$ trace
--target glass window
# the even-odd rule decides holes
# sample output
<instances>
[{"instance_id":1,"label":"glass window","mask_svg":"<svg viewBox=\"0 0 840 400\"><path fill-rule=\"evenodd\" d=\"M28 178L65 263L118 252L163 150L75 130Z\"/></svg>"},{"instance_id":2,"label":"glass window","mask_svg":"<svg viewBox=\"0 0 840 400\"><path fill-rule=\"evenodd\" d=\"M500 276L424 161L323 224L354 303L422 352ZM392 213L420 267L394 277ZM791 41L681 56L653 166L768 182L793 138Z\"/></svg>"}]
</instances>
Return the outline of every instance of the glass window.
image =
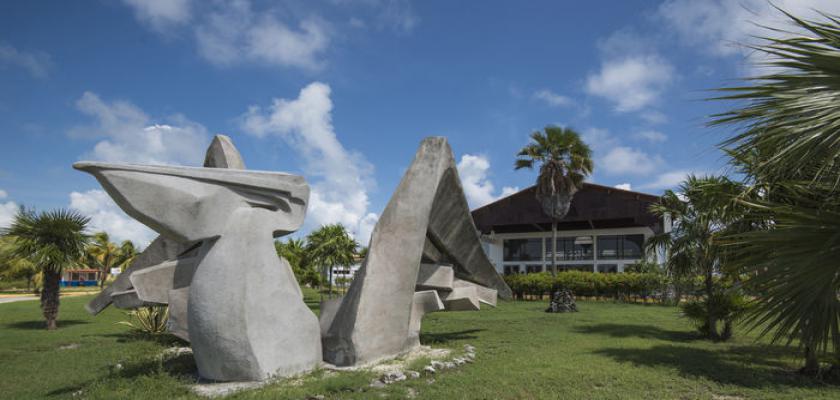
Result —
<instances>
[{"instance_id":1,"label":"glass window","mask_svg":"<svg viewBox=\"0 0 840 400\"><path fill-rule=\"evenodd\" d=\"M622 257L625 259L637 259L642 257L643 248L644 240L644 236L640 234L636 235L627 235L623 236Z\"/></svg>"},{"instance_id":2,"label":"glass window","mask_svg":"<svg viewBox=\"0 0 840 400\"><path fill-rule=\"evenodd\" d=\"M588 260L593 259L593 242L591 236L581 236L579 237L566 237L557 239L557 261ZM552 249L550 247L546 249L549 260ZM548 243L550 246L550 241Z\"/></svg>"},{"instance_id":3,"label":"glass window","mask_svg":"<svg viewBox=\"0 0 840 400\"><path fill-rule=\"evenodd\" d=\"M619 236L615 235L605 235L603 236L598 236L598 240L597 244L598 248L598 259L619 259Z\"/></svg>"},{"instance_id":4,"label":"glass window","mask_svg":"<svg viewBox=\"0 0 840 400\"><path fill-rule=\"evenodd\" d=\"M529 273L536 273L543 272L543 268L542 265L527 265L526 268L526 272Z\"/></svg>"},{"instance_id":5,"label":"glass window","mask_svg":"<svg viewBox=\"0 0 840 400\"><path fill-rule=\"evenodd\" d=\"M505 275L518 274L520 270L520 268L517 264L512 266L505 266L504 269L504 273Z\"/></svg>"},{"instance_id":6,"label":"glass window","mask_svg":"<svg viewBox=\"0 0 840 400\"><path fill-rule=\"evenodd\" d=\"M606 235L598 237L598 258L606 260L617 259L638 259L642 258L643 251L644 237L642 234L636 234L634 235Z\"/></svg>"},{"instance_id":7,"label":"glass window","mask_svg":"<svg viewBox=\"0 0 840 400\"><path fill-rule=\"evenodd\" d=\"M512 239L504 240L504 261L542 261L542 238L536 238L534 239Z\"/></svg>"},{"instance_id":8,"label":"glass window","mask_svg":"<svg viewBox=\"0 0 840 400\"><path fill-rule=\"evenodd\" d=\"M598 265L598 272L601 273L617 273L618 269L617 265L615 264L600 264L602 265Z\"/></svg>"}]
</instances>

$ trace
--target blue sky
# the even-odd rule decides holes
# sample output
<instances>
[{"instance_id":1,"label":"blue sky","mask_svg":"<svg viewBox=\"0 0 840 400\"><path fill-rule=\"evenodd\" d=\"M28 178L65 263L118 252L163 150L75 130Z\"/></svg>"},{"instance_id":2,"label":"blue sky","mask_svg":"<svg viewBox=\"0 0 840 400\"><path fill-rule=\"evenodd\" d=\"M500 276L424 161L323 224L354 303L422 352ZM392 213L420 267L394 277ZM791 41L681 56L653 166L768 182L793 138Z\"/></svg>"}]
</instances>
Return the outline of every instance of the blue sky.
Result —
<instances>
[{"instance_id":1,"label":"blue sky","mask_svg":"<svg viewBox=\"0 0 840 400\"><path fill-rule=\"evenodd\" d=\"M715 146L728 132L704 127L707 117L728 105L703 100L712 88L736 84L736 78L756 72L756 56L738 45L761 31L755 24L776 25L782 18L762 0L696 2L687 0L555 2L334 0L289 2L164 0L0 2L0 225L7 224L19 204L38 208L71 207L91 216L95 228L108 230L116 238L146 242L155 235L119 211L91 176L71 169L72 162L83 160L199 165L213 133L231 135L250 169L285 171L304 175L314 188L304 232L323 223L342 222L364 242L423 137L436 134L449 137L471 205L478 206L533 183L536 172L512 170L514 155L527 142L529 133L550 124L567 125L579 131L595 151L595 172L589 181L656 194L675 185L688 173L717 173L726 166ZM773 2L800 15L813 16L813 8L840 14L840 1L777 1Z\"/></svg>"}]
</instances>

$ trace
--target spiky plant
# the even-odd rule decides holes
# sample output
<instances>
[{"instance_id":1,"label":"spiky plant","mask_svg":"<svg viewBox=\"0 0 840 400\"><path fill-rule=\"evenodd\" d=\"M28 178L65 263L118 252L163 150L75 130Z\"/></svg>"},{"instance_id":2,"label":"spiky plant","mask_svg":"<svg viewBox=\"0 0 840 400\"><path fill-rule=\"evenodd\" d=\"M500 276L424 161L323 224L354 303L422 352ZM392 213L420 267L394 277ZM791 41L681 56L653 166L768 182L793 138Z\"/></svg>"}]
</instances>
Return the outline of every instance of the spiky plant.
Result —
<instances>
[{"instance_id":1,"label":"spiky plant","mask_svg":"<svg viewBox=\"0 0 840 400\"><path fill-rule=\"evenodd\" d=\"M750 319L751 325L777 341L801 344L806 357L805 372L819 372L818 356L829 351L835 351L835 366L840 365L840 302L840 203L838 189L840 179L840 19L824 14L822 21L807 21L786 13L796 30L804 33L778 32L777 37L768 37L754 50L770 55L771 72L750 78L745 86L724 89L721 99L738 101L739 108L715 116L712 125L733 124L740 130L721 145L751 186L739 199L752 210L752 228L731 235L733 259L751 278L747 281L760 295Z\"/></svg>"},{"instance_id":2,"label":"spiky plant","mask_svg":"<svg viewBox=\"0 0 840 400\"><path fill-rule=\"evenodd\" d=\"M554 126L547 126L543 132L537 131L530 134L531 142L520 150L515 161L515 170L526 168L533 169L535 165L539 165L539 173L536 184L536 198L540 202L543 212L552 219L552 274L556 276L556 256L557 222L567 215L573 196L581 188L586 177L590 175L594 168L591 149L581 138L579 134L570 128Z\"/></svg>"}]
</instances>

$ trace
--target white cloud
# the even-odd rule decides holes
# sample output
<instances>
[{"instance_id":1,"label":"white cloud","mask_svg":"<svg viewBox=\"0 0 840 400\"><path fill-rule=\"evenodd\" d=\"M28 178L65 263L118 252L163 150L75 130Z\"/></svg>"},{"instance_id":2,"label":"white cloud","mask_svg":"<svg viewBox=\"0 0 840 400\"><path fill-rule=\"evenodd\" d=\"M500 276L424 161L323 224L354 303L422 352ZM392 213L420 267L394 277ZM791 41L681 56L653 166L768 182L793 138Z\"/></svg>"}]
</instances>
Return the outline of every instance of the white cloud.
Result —
<instances>
[{"instance_id":1,"label":"white cloud","mask_svg":"<svg viewBox=\"0 0 840 400\"><path fill-rule=\"evenodd\" d=\"M674 69L669 62L659 56L651 54L642 56L629 56L611 59L604 61L599 72L591 74L587 77L586 86L587 93L605 98L614 104L615 110L619 112L625 112L636 111L654 104L662 93L671 83L674 79L675 74Z\"/></svg>"},{"instance_id":2,"label":"white cloud","mask_svg":"<svg viewBox=\"0 0 840 400\"><path fill-rule=\"evenodd\" d=\"M397 32L407 33L412 31L419 23L419 17L415 14L410 0L392 0L375 6L381 10L377 18L382 27L389 28Z\"/></svg>"},{"instance_id":3,"label":"white cloud","mask_svg":"<svg viewBox=\"0 0 840 400\"><path fill-rule=\"evenodd\" d=\"M271 105L264 108L253 106L241 117L242 130L257 137L278 136L302 158L304 163L304 172L308 175L312 189L307 219L308 229L316 228L324 224L341 223L353 233L362 245L366 245L377 215L368 212L369 202L367 191L372 184L372 166L361 154L346 150L338 139L332 123L332 113L331 88L324 83L314 82L302 89L296 99L275 99Z\"/></svg>"},{"instance_id":4,"label":"white cloud","mask_svg":"<svg viewBox=\"0 0 840 400\"><path fill-rule=\"evenodd\" d=\"M36 51L31 52L19 50L7 44L0 43L0 66L9 65L25 69L32 77L39 78L44 78L48 75L48 71L52 64L50 56L44 52Z\"/></svg>"},{"instance_id":5,"label":"white cloud","mask_svg":"<svg viewBox=\"0 0 840 400\"><path fill-rule=\"evenodd\" d=\"M329 30L325 22L317 18L303 19L295 29L280 21L270 12L254 13L248 1L241 0L222 4L217 9L209 13L205 17L195 28L195 32L199 53L211 63L222 66L227 66L249 62L260 64L316 70L323 66L324 62L321 58L329 43Z\"/></svg>"},{"instance_id":6,"label":"white cloud","mask_svg":"<svg viewBox=\"0 0 840 400\"><path fill-rule=\"evenodd\" d=\"M70 133L74 136L106 137L95 145L92 151L84 156L99 160L113 162L127 162L149 164L177 164L200 165L208 139L206 128L179 115L168 118L169 124L156 124L139 108L126 101L103 102L95 93L85 92L76 104L80 111L94 118L97 122L92 126L73 128Z\"/></svg>"},{"instance_id":7,"label":"white cloud","mask_svg":"<svg viewBox=\"0 0 840 400\"><path fill-rule=\"evenodd\" d=\"M185 23L189 21L191 17L191 0L123 0L124 3L133 9L136 17L140 22L146 24L150 27L155 30L161 31L171 26Z\"/></svg>"},{"instance_id":8,"label":"white cloud","mask_svg":"<svg viewBox=\"0 0 840 400\"><path fill-rule=\"evenodd\" d=\"M547 89L543 89L534 93L534 97L546 103L547 105L555 107L561 107L570 106L574 104L571 98L553 92Z\"/></svg>"},{"instance_id":9,"label":"white cloud","mask_svg":"<svg viewBox=\"0 0 840 400\"><path fill-rule=\"evenodd\" d=\"M5 202L0 202L0 229L8 228L18 211L19 207L15 202L11 201ZM0 200L7 198L8 196L7 192L3 190L0 190Z\"/></svg>"},{"instance_id":10,"label":"white cloud","mask_svg":"<svg viewBox=\"0 0 840 400\"><path fill-rule=\"evenodd\" d=\"M755 37L765 36L769 33L763 26L791 30L792 26L786 16L774 8L774 5L799 17L809 19L821 19L816 10L836 15L840 14L840 2L833 0L741 0L737 1L727 0L668 0L660 5L657 14L670 29L674 31L683 43L699 47L711 55L722 56L753 53L740 45L755 42Z\"/></svg>"},{"instance_id":11,"label":"white cloud","mask_svg":"<svg viewBox=\"0 0 840 400\"><path fill-rule=\"evenodd\" d=\"M654 125L661 124L667 122L668 120L667 116L663 113L658 111L652 110L640 113L640 117L648 123Z\"/></svg>"},{"instance_id":12,"label":"white cloud","mask_svg":"<svg viewBox=\"0 0 840 400\"><path fill-rule=\"evenodd\" d=\"M689 174L698 174L698 172L687 170L675 170L660 174L654 181L645 184L640 187L643 189L670 189L675 187L684 181Z\"/></svg>"},{"instance_id":13,"label":"white cloud","mask_svg":"<svg viewBox=\"0 0 840 400\"><path fill-rule=\"evenodd\" d=\"M604 151L617 145L618 144L618 140L610 134L608 130L599 128L592 127L584 130L581 137L586 144L587 144L596 152Z\"/></svg>"},{"instance_id":14,"label":"white cloud","mask_svg":"<svg viewBox=\"0 0 840 400\"><path fill-rule=\"evenodd\" d=\"M661 132L653 130L647 130L636 133L634 136L640 139L646 140L652 143L659 143L667 141L667 135Z\"/></svg>"},{"instance_id":15,"label":"white cloud","mask_svg":"<svg viewBox=\"0 0 840 400\"><path fill-rule=\"evenodd\" d=\"M103 190L90 190L83 193L73 191L70 195L70 208L76 210L91 219L87 229L91 233L103 231L107 232L113 241L118 242L125 240L131 240L136 245L145 247L158 235L147 227L125 214Z\"/></svg>"},{"instance_id":16,"label":"white cloud","mask_svg":"<svg viewBox=\"0 0 840 400\"><path fill-rule=\"evenodd\" d=\"M457 165L459 175L466 197L471 208L481 207L498 199L512 194L518 192L518 187L503 187L500 195L494 195L495 187L488 177L490 166L489 160L485 156L479 155L463 154Z\"/></svg>"},{"instance_id":17,"label":"white cloud","mask_svg":"<svg viewBox=\"0 0 840 400\"><path fill-rule=\"evenodd\" d=\"M615 188L629 191L632 190L632 185L629 183L622 183L614 186Z\"/></svg>"},{"instance_id":18,"label":"white cloud","mask_svg":"<svg viewBox=\"0 0 840 400\"><path fill-rule=\"evenodd\" d=\"M657 167L663 163L660 157L652 157L643 151L628 147L620 146L612 149L602 158L600 168L606 171L607 174L616 175L646 175L654 172Z\"/></svg>"}]
</instances>

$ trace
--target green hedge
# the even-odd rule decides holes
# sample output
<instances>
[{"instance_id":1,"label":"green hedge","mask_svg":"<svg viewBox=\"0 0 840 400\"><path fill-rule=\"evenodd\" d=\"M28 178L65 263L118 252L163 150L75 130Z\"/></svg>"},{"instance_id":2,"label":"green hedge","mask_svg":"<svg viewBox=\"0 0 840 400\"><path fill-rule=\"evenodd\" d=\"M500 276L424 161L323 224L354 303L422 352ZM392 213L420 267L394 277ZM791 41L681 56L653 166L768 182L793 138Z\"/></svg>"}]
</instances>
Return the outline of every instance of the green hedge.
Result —
<instances>
[{"instance_id":1,"label":"green hedge","mask_svg":"<svg viewBox=\"0 0 840 400\"><path fill-rule=\"evenodd\" d=\"M549 295L561 287L569 289L577 296L603 297L621 300L633 297L645 299L653 297L658 297L665 292L669 283L667 277L661 274L653 273L619 273L615 274L574 271L558 272L556 277L552 277L550 273L517 274L504 276L504 280L508 283L516 298L522 299L526 296L536 296Z\"/></svg>"}]
</instances>

